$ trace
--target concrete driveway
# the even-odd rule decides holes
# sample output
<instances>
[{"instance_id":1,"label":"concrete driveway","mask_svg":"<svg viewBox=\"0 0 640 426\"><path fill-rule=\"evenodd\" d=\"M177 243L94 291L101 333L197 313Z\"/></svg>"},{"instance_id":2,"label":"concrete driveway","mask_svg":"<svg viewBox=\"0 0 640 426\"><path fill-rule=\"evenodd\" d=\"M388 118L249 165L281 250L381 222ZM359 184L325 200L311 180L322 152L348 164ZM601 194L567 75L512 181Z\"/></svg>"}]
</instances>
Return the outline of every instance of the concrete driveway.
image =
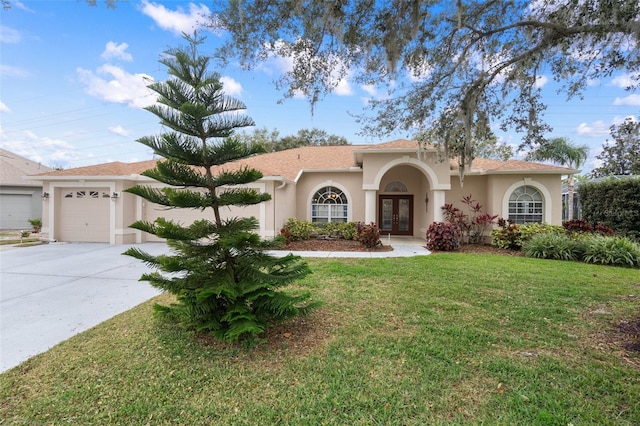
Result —
<instances>
[{"instance_id":1,"label":"concrete driveway","mask_svg":"<svg viewBox=\"0 0 640 426\"><path fill-rule=\"evenodd\" d=\"M33 356L46 351L57 344L145 301L160 293L147 283L138 281L140 275L150 269L134 258L120 254L131 245L114 245L98 243L55 243L44 245L0 251L0 372L6 371ZM137 246L154 255L167 252L167 246L162 243L145 243Z\"/></svg>"}]
</instances>

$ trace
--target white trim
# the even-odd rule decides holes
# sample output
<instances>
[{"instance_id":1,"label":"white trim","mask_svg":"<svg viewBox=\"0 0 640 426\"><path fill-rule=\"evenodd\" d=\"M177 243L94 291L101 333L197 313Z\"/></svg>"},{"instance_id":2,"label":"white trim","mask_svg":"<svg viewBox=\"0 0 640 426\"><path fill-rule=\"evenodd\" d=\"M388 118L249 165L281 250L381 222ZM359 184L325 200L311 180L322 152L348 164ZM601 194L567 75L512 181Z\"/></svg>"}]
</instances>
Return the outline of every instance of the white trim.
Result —
<instances>
[{"instance_id":1,"label":"white trim","mask_svg":"<svg viewBox=\"0 0 640 426\"><path fill-rule=\"evenodd\" d=\"M509 218L509 199L513 192L518 188L522 186L530 186L538 190L541 194L543 198L544 208L543 213L542 222L551 223L552 215L552 199L551 194L547 188L542 184L529 178L525 178L515 182L507 189L503 195L502 206L502 218Z\"/></svg>"},{"instance_id":2,"label":"white trim","mask_svg":"<svg viewBox=\"0 0 640 426\"><path fill-rule=\"evenodd\" d=\"M377 212L376 214L377 191L373 190L365 190L365 223L376 222Z\"/></svg>"},{"instance_id":3,"label":"white trim","mask_svg":"<svg viewBox=\"0 0 640 426\"><path fill-rule=\"evenodd\" d=\"M348 168L336 168L314 169L300 169L296 175L293 182L296 184L304 173L362 173L362 168L355 166Z\"/></svg>"},{"instance_id":4,"label":"white trim","mask_svg":"<svg viewBox=\"0 0 640 426\"><path fill-rule=\"evenodd\" d=\"M134 194L130 195L135 196L136 200L136 210L135 221L141 221L143 218L143 198ZM143 231L136 229L135 231L136 239L136 243L138 244L142 243ZM130 227L130 224L126 225Z\"/></svg>"},{"instance_id":5,"label":"white trim","mask_svg":"<svg viewBox=\"0 0 640 426\"><path fill-rule=\"evenodd\" d=\"M446 195L445 191L441 190L433 190L432 193L433 200L430 201L433 211L433 222L444 222L444 216L442 208L446 202Z\"/></svg>"},{"instance_id":6,"label":"white trim","mask_svg":"<svg viewBox=\"0 0 640 426\"><path fill-rule=\"evenodd\" d=\"M387 163L378 170L373 184L363 184L363 190L379 190L380 183L386 173L392 168L401 165L410 165L422 171L429 181L430 189L433 190L450 190L451 186L450 183L440 183L433 169L423 162L415 158L411 158L406 156L404 157L395 159Z\"/></svg>"},{"instance_id":7,"label":"white trim","mask_svg":"<svg viewBox=\"0 0 640 426\"><path fill-rule=\"evenodd\" d=\"M341 184L332 180L327 180L322 183L316 185L312 189L308 195L307 200L305 207L306 209L306 220L310 222L312 221L312 211L311 206L313 198L317 191L324 187L331 186L335 187L339 189L346 195L347 199L347 223L352 221L353 197L344 185Z\"/></svg>"},{"instance_id":8,"label":"white trim","mask_svg":"<svg viewBox=\"0 0 640 426\"><path fill-rule=\"evenodd\" d=\"M24 176L24 179L33 180L38 180L44 182L66 181L85 182L97 182L106 180L119 181L157 181L154 179L138 174L133 174L129 175L97 175L93 176L75 175L51 175L49 176L43 175Z\"/></svg>"},{"instance_id":9,"label":"white trim","mask_svg":"<svg viewBox=\"0 0 640 426\"><path fill-rule=\"evenodd\" d=\"M55 208L57 200L56 193L56 189L69 188L103 188L108 187L110 194L116 191L116 183L107 181L98 181L74 180L76 181L60 182L49 182L49 189L50 196L49 201L49 231L48 235L50 240L55 240L56 223L58 219L55 215ZM115 226L116 222L116 203L122 203L122 198L112 199L110 203L109 216L110 227L109 232L109 244L115 244L116 230Z\"/></svg>"}]
</instances>

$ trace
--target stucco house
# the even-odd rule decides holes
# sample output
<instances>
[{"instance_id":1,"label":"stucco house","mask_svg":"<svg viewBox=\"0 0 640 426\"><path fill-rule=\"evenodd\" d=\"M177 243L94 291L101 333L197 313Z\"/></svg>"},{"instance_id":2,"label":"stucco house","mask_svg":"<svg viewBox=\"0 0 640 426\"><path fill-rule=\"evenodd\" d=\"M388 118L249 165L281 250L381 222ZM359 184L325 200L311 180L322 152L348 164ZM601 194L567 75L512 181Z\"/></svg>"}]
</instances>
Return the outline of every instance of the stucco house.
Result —
<instances>
[{"instance_id":1,"label":"stucco house","mask_svg":"<svg viewBox=\"0 0 640 426\"><path fill-rule=\"evenodd\" d=\"M23 157L7 150L0 148L0 229L25 230L32 229L28 219L42 218L42 181L29 179L25 176L53 170L41 164Z\"/></svg>"},{"instance_id":2,"label":"stucco house","mask_svg":"<svg viewBox=\"0 0 640 426\"><path fill-rule=\"evenodd\" d=\"M483 205L486 212L508 218L520 223L537 221L560 224L562 215L561 176L575 172L567 168L514 160L506 162L479 158L474 160L472 170L468 171L461 188L456 162L452 161L439 161L437 148L421 147L416 141L396 140L383 144L318 147L305 147L260 155L224 165L225 170L248 166L260 170L265 177L249 185L272 196L272 200L258 205L227 210L229 216L255 216L259 221L259 234L264 237L272 237L278 234L289 217L312 221L353 221L376 222L384 235L407 235L424 238L427 227L434 221L443 220L441 207L446 203L462 206L459 200L470 194ZM44 181L44 191L50 195L43 199L43 236L51 240L63 241L106 242L114 244L154 241L156 237L127 227L138 219L152 221L158 217L170 218L187 224L209 212L196 210L167 209L122 191L139 183L160 187L161 183L140 175L143 171L153 167L156 160L127 164L118 162L51 172L32 177Z\"/></svg>"}]
</instances>

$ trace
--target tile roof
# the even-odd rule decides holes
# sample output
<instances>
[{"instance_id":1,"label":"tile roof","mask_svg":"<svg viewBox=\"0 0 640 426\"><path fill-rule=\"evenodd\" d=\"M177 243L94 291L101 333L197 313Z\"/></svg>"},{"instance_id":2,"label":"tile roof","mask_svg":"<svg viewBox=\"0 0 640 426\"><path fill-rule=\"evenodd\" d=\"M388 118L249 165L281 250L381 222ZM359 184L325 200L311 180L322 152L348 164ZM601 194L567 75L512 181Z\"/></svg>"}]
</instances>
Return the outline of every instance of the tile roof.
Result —
<instances>
[{"instance_id":1,"label":"tile roof","mask_svg":"<svg viewBox=\"0 0 640 426\"><path fill-rule=\"evenodd\" d=\"M301 170L323 170L348 169L354 165L353 154L353 150L361 146L353 145L347 145L345 146L310 146L263 154L237 161L223 166L226 169L236 169L242 166L248 166L260 170L264 176L279 176L294 181Z\"/></svg>"},{"instance_id":2,"label":"tile roof","mask_svg":"<svg viewBox=\"0 0 640 426\"><path fill-rule=\"evenodd\" d=\"M264 176L277 176L294 181L302 169L307 172L317 170L347 170L354 165L354 152L359 152L371 150L398 150L417 149L417 142L403 139L376 145L316 146L309 146L258 155L226 164L216 169L236 170L242 167L250 167L260 170ZM48 177L77 176L127 176L139 174L148 169L153 168L158 160L150 160L134 163L115 162L72 169L48 172L42 175ZM480 173L493 172L497 173L522 172L553 172L560 173L569 171L569 169L561 167L515 160L502 161L478 158L473 161L472 173ZM450 170L457 170L457 163L455 159L450 161Z\"/></svg>"},{"instance_id":3,"label":"tile roof","mask_svg":"<svg viewBox=\"0 0 640 426\"><path fill-rule=\"evenodd\" d=\"M519 160L512 160L504 161L482 158L477 158L472 161L471 173L477 172L494 173L525 172L548 172L567 173L574 170L569 168L558 166L531 162ZM450 161L451 170L457 170L458 166L456 158Z\"/></svg>"},{"instance_id":4,"label":"tile roof","mask_svg":"<svg viewBox=\"0 0 640 426\"><path fill-rule=\"evenodd\" d=\"M42 174L42 176L52 177L67 176L123 176L128 176L134 174L138 174L143 171L154 167L157 161L158 160L147 160L145 161L131 163L113 162L62 170L57 170Z\"/></svg>"},{"instance_id":5,"label":"tile roof","mask_svg":"<svg viewBox=\"0 0 640 426\"><path fill-rule=\"evenodd\" d=\"M52 169L37 162L28 159L11 152L4 149L0 148L0 185L40 186L41 182L23 179L24 176L47 172L52 170Z\"/></svg>"},{"instance_id":6,"label":"tile roof","mask_svg":"<svg viewBox=\"0 0 640 426\"><path fill-rule=\"evenodd\" d=\"M418 145L417 141L410 140L404 139L395 140L379 144L363 146L360 146L359 149L372 150L402 149L417 149Z\"/></svg>"}]
</instances>

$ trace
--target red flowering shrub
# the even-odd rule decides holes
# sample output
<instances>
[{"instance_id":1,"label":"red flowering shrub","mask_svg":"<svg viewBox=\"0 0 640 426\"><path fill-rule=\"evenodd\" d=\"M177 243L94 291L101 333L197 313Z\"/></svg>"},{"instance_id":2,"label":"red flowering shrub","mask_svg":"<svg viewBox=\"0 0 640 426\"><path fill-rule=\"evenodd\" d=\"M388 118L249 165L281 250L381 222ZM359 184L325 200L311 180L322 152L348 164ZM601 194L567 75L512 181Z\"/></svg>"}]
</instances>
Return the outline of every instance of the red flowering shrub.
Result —
<instances>
[{"instance_id":1,"label":"red flowering shrub","mask_svg":"<svg viewBox=\"0 0 640 426\"><path fill-rule=\"evenodd\" d=\"M594 232L604 236L610 236L614 234L614 230L612 228L605 225L599 222L597 222L595 229L594 227Z\"/></svg>"},{"instance_id":2,"label":"red flowering shrub","mask_svg":"<svg viewBox=\"0 0 640 426\"><path fill-rule=\"evenodd\" d=\"M447 203L442 207L445 220L450 223L457 225L461 233L462 243L479 244L483 242L485 233L495 222L497 215L491 215L486 213L482 213L482 205L473 199L471 194L462 198L461 202L467 206L469 214L466 214L461 210L455 207L451 204Z\"/></svg>"},{"instance_id":3,"label":"red flowering shrub","mask_svg":"<svg viewBox=\"0 0 640 426\"><path fill-rule=\"evenodd\" d=\"M567 232L574 233L590 233L593 231L593 227L584 219L573 219L568 221L563 222L562 225Z\"/></svg>"},{"instance_id":4,"label":"red flowering shrub","mask_svg":"<svg viewBox=\"0 0 640 426\"><path fill-rule=\"evenodd\" d=\"M428 228L426 232L427 246L428 250L449 251L459 250L460 246L462 234L459 227L455 223L433 222Z\"/></svg>"},{"instance_id":5,"label":"red flowering shrub","mask_svg":"<svg viewBox=\"0 0 640 426\"><path fill-rule=\"evenodd\" d=\"M359 221L356 225L357 238L365 247L369 248L373 248L382 243L380 239L380 231L377 225L372 222L368 224Z\"/></svg>"}]
</instances>

